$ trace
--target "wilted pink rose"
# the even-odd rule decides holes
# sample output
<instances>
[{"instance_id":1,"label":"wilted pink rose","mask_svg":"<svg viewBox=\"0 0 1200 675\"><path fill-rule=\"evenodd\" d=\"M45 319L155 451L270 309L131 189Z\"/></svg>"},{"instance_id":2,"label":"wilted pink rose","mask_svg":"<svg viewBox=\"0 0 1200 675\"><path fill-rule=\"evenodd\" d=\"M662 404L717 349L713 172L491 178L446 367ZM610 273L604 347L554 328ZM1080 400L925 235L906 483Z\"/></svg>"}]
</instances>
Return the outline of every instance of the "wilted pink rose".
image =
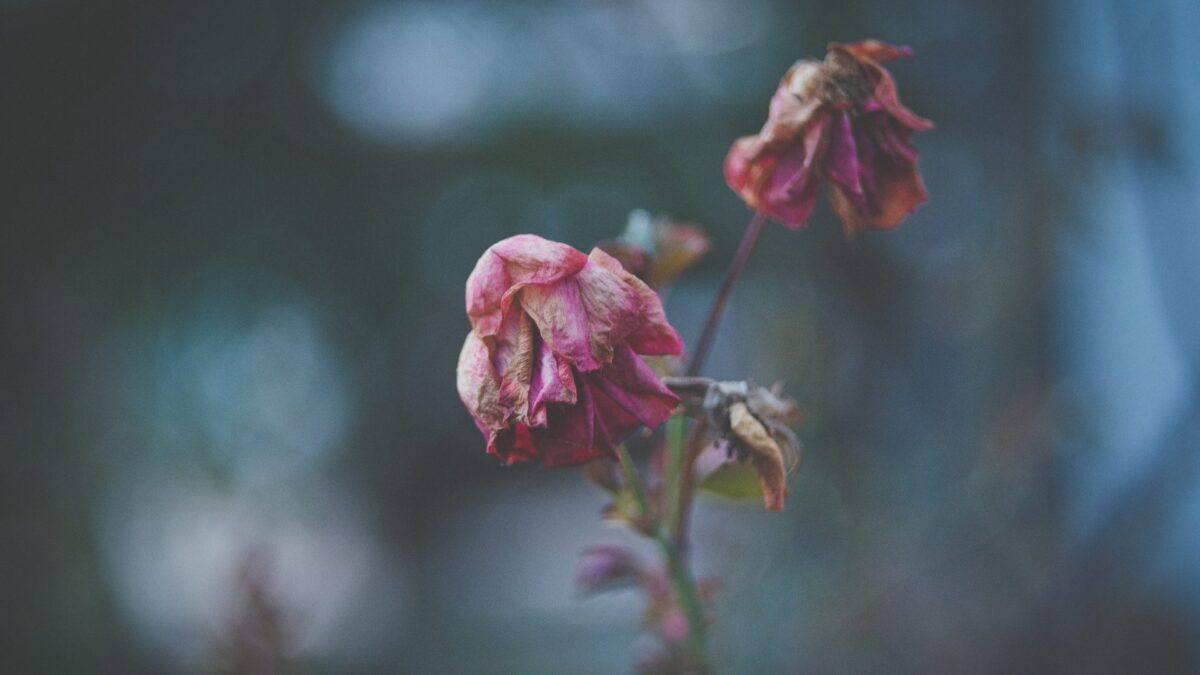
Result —
<instances>
[{"instance_id":1,"label":"wilted pink rose","mask_svg":"<svg viewBox=\"0 0 1200 675\"><path fill-rule=\"evenodd\" d=\"M497 243L484 253L466 283L466 305L473 329L466 339L458 364L457 381L460 396L488 442L487 451L507 464L537 459L549 467L579 464L598 457L613 456L612 447L641 424L656 428L669 418L679 401L638 355L679 355L684 347L676 331L667 321L658 295L599 248L586 255L571 247L532 235L518 235Z\"/></svg>"},{"instance_id":2,"label":"wilted pink rose","mask_svg":"<svg viewBox=\"0 0 1200 675\"><path fill-rule=\"evenodd\" d=\"M934 124L913 114L900 103L894 79L881 64L911 54L911 50L870 40L852 44L830 44L825 62L806 60L796 63L783 78L771 102L768 120L759 134L736 140L725 162L726 181L750 207L795 229L805 225L813 210L822 178L830 183L832 206L850 234L862 229L893 229L928 198L917 164L917 151L909 139L913 132L932 129Z\"/></svg>"}]
</instances>

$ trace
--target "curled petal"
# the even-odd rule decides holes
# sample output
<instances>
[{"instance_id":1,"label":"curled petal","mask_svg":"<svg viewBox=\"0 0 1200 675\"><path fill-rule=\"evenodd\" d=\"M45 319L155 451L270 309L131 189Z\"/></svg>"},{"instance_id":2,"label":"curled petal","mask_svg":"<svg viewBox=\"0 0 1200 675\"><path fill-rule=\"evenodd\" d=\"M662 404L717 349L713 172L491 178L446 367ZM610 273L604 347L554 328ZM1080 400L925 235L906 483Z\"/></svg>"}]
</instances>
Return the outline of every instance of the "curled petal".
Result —
<instances>
[{"instance_id":1,"label":"curled petal","mask_svg":"<svg viewBox=\"0 0 1200 675\"><path fill-rule=\"evenodd\" d=\"M528 414L530 386L533 373L535 342L536 337L533 325L528 316L516 308L512 308L505 316L496 335L492 337L492 362L500 379L500 402L515 415L522 418Z\"/></svg>"},{"instance_id":2,"label":"curled petal","mask_svg":"<svg viewBox=\"0 0 1200 675\"><path fill-rule=\"evenodd\" d=\"M618 261L599 249L594 249L587 262L574 277L552 284L528 286L522 294L521 305L537 324L540 333L555 352L565 357L581 372L591 372L612 361L614 348L626 339L639 352L649 354L678 354L683 352L682 342L667 321L658 296L638 278L623 269Z\"/></svg>"},{"instance_id":3,"label":"curled petal","mask_svg":"<svg viewBox=\"0 0 1200 675\"><path fill-rule=\"evenodd\" d=\"M830 116L825 113L813 118L812 123L804 132L803 143L787 147L777 155L773 165L763 164L762 170L769 173L769 177L757 198L759 210L796 230L806 224L815 205L820 183L816 168L826 154Z\"/></svg>"},{"instance_id":4,"label":"curled petal","mask_svg":"<svg viewBox=\"0 0 1200 675\"><path fill-rule=\"evenodd\" d=\"M493 431L489 439L488 452L509 466L517 462L540 460L546 468L553 468L578 465L602 457L614 457L611 448L605 443L595 443L595 403L587 386L579 387L579 401L572 405L553 405L546 408L546 426L533 427L522 423L515 423L507 428Z\"/></svg>"},{"instance_id":5,"label":"curled petal","mask_svg":"<svg viewBox=\"0 0 1200 675\"><path fill-rule=\"evenodd\" d=\"M929 198L917 165L917 150L905 139L906 132L899 132L885 124L870 143L875 151L870 161L863 164L871 169L865 199L846 190L841 185L835 185L831 193L832 206L850 234L866 228L879 229L895 228Z\"/></svg>"},{"instance_id":6,"label":"curled petal","mask_svg":"<svg viewBox=\"0 0 1200 675\"><path fill-rule=\"evenodd\" d=\"M616 458L608 443L597 442L597 426L596 403L588 387L578 386L579 400L574 406L549 406L546 427L532 427L531 433L539 458L545 467L552 468L578 465L602 457Z\"/></svg>"},{"instance_id":7,"label":"curled petal","mask_svg":"<svg viewBox=\"0 0 1200 675\"><path fill-rule=\"evenodd\" d=\"M540 334L555 352L563 356L575 367L585 372L597 369L611 357L611 344L607 333L599 330L593 331L593 324L578 283L572 278L553 284L527 287L522 294L521 305L537 325Z\"/></svg>"},{"instance_id":8,"label":"curled petal","mask_svg":"<svg viewBox=\"0 0 1200 675\"><path fill-rule=\"evenodd\" d=\"M822 104L817 94L821 68L821 62L809 60L802 60L793 65L782 79L770 102L768 118L759 135L765 142L774 144L791 142L798 138Z\"/></svg>"},{"instance_id":9,"label":"curled petal","mask_svg":"<svg viewBox=\"0 0 1200 675\"><path fill-rule=\"evenodd\" d=\"M750 207L796 229L806 224L814 208L819 188L819 178L814 170L824 150L828 116L822 115L817 117L805 132L804 143L765 150L762 140L756 136L739 139L730 150L725 163L725 174L727 182Z\"/></svg>"},{"instance_id":10,"label":"curled petal","mask_svg":"<svg viewBox=\"0 0 1200 675\"><path fill-rule=\"evenodd\" d=\"M746 136L735 141L726 157L724 164L724 175L729 186L752 208L759 209L758 188L763 182L762 178L763 168L758 161L764 146L763 140L758 136Z\"/></svg>"},{"instance_id":11,"label":"curled petal","mask_svg":"<svg viewBox=\"0 0 1200 675\"><path fill-rule=\"evenodd\" d=\"M679 403L679 398L667 388L649 366L628 346L623 346L617 350L613 363L602 370L585 376L596 402L598 420L603 426L611 443L619 442L640 424L656 429L670 417Z\"/></svg>"},{"instance_id":12,"label":"curled petal","mask_svg":"<svg viewBox=\"0 0 1200 675\"><path fill-rule=\"evenodd\" d=\"M555 354L540 337L537 341L536 357L531 378L528 419L530 424L536 426L544 426L548 423L547 414L548 406L554 404L575 404L578 397L574 375L569 362Z\"/></svg>"},{"instance_id":13,"label":"curled petal","mask_svg":"<svg viewBox=\"0 0 1200 675\"><path fill-rule=\"evenodd\" d=\"M912 49L907 46L897 46L872 39L853 43L830 43L826 46L828 51L843 51L853 56L860 61L874 61L881 64L897 59L912 56Z\"/></svg>"},{"instance_id":14,"label":"curled petal","mask_svg":"<svg viewBox=\"0 0 1200 675\"><path fill-rule=\"evenodd\" d=\"M659 295L640 279L623 269L617 260L600 249L594 249L589 257L591 262L621 279L638 300L637 318L639 325L625 337L633 350L640 354L651 355L681 355L684 350L684 345L676 330L668 323Z\"/></svg>"},{"instance_id":15,"label":"curled petal","mask_svg":"<svg viewBox=\"0 0 1200 675\"><path fill-rule=\"evenodd\" d=\"M515 423L505 428L491 431L488 435L487 453L499 459L504 465L510 465L521 462L537 460L539 456L531 430L526 424Z\"/></svg>"},{"instance_id":16,"label":"curled petal","mask_svg":"<svg viewBox=\"0 0 1200 675\"><path fill-rule=\"evenodd\" d=\"M848 192L861 198L864 193L860 178L862 166L859 160L859 148L849 114L843 110L835 114L830 133L829 149L825 163L825 172L827 177Z\"/></svg>"},{"instance_id":17,"label":"curled petal","mask_svg":"<svg viewBox=\"0 0 1200 675\"><path fill-rule=\"evenodd\" d=\"M572 247L529 234L521 234L501 241L489 248L478 261L466 284L466 306L473 328L485 337L498 331L503 318L515 294L528 285L550 284L578 273L587 262L586 255Z\"/></svg>"},{"instance_id":18,"label":"curled petal","mask_svg":"<svg viewBox=\"0 0 1200 675\"><path fill-rule=\"evenodd\" d=\"M765 505L768 510L781 511L788 495L787 480L788 472L783 452L764 426L750 411L745 403L737 402L730 406L729 415L732 431L743 447L749 450L751 463L759 475L762 486Z\"/></svg>"},{"instance_id":19,"label":"curled petal","mask_svg":"<svg viewBox=\"0 0 1200 675\"><path fill-rule=\"evenodd\" d=\"M881 64L899 58L912 56L911 48L894 46L874 40L869 40L858 43L846 44L831 43L828 51L848 54L860 62L867 71L874 85L873 99L898 121L913 131L926 131L934 128L934 124L929 120L916 115L900 102L898 91L894 78Z\"/></svg>"},{"instance_id":20,"label":"curled petal","mask_svg":"<svg viewBox=\"0 0 1200 675\"><path fill-rule=\"evenodd\" d=\"M639 420L625 403L614 398L610 389L603 387L595 375L591 375L585 386L594 405L596 426L598 441L609 447L614 447L639 426Z\"/></svg>"},{"instance_id":21,"label":"curled petal","mask_svg":"<svg viewBox=\"0 0 1200 675\"><path fill-rule=\"evenodd\" d=\"M797 172L812 161L811 154L803 150L789 161L781 161L801 139L800 148L809 147L812 126L820 121L815 119L822 103L816 92L819 87L821 68L820 62L805 60L798 62L785 74L771 100L768 118L759 134L738 139L732 147L725 160L724 172L727 183L751 208L779 217L767 202L765 191L773 185L777 192L782 188L784 192L777 194L777 201L787 197L786 192L804 192L806 187L794 181ZM781 163L791 168L782 181L775 181L776 169Z\"/></svg>"},{"instance_id":22,"label":"curled petal","mask_svg":"<svg viewBox=\"0 0 1200 675\"><path fill-rule=\"evenodd\" d=\"M928 131L934 128L933 122L917 115L911 111L900 102L896 84L890 73L881 67L875 67L877 74L874 97L896 120L913 131Z\"/></svg>"},{"instance_id":23,"label":"curled petal","mask_svg":"<svg viewBox=\"0 0 1200 675\"><path fill-rule=\"evenodd\" d=\"M488 433L492 430L503 428L512 410L502 404L500 394L501 386L500 379L492 364L489 350L486 344L473 330L467 337L461 350L457 368L457 388L461 399L480 428Z\"/></svg>"}]
</instances>

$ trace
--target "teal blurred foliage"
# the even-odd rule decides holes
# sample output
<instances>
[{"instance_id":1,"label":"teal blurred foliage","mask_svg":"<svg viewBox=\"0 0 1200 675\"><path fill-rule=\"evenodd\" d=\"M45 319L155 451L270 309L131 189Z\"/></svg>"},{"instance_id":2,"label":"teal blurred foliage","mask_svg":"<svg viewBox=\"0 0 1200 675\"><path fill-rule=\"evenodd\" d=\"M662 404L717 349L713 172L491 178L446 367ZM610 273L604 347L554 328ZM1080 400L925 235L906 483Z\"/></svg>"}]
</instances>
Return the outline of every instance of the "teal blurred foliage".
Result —
<instances>
[{"instance_id":1,"label":"teal blurred foliage","mask_svg":"<svg viewBox=\"0 0 1200 675\"><path fill-rule=\"evenodd\" d=\"M846 239L825 205L802 233L772 225L730 307L707 374L784 385L806 410L805 457L784 514L767 514L752 505L702 500L696 515L694 556L701 575L720 578L713 646L720 672L1195 672L1200 625L1197 361L1200 161L1200 10L1186 3L1033 2L707 0L355 2L0 0L0 403L0 668L7 672L624 672L638 657L639 598L629 590L582 601L572 586L576 555L591 545L631 542L598 522L604 499L578 473L496 467L456 396L453 366L467 329L461 287L479 254L496 239L527 230L583 248L617 235L638 208L705 226L714 249L666 298L667 313L691 341L749 214L723 183L720 166L731 141L760 127L777 80L796 58L822 56L826 42L874 37L914 47L915 57L892 66L904 103L939 126L916 140L932 200L897 231Z\"/></svg>"}]
</instances>

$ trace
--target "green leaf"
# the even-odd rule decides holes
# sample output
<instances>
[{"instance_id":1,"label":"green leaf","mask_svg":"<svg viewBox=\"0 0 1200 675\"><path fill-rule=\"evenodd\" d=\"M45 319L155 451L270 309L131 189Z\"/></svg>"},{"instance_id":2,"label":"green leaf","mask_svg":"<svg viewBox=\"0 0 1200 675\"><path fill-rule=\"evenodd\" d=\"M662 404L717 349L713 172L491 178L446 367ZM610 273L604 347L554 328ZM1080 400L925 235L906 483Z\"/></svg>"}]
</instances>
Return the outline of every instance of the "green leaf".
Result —
<instances>
[{"instance_id":1,"label":"green leaf","mask_svg":"<svg viewBox=\"0 0 1200 675\"><path fill-rule=\"evenodd\" d=\"M732 461L723 465L705 477L698 485L699 490L737 501L761 500L763 496L760 478L754 467L749 463Z\"/></svg>"}]
</instances>

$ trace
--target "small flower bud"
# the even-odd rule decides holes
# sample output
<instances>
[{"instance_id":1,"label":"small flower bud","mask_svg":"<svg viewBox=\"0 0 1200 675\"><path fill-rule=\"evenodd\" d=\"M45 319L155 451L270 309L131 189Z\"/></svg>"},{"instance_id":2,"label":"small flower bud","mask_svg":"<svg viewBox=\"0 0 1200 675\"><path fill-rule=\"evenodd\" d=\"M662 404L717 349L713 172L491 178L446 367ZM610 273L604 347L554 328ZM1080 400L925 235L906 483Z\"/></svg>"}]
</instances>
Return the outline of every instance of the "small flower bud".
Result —
<instances>
[{"instance_id":1,"label":"small flower bud","mask_svg":"<svg viewBox=\"0 0 1200 675\"><path fill-rule=\"evenodd\" d=\"M616 546L597 546L585 550L580 559L577 570L576 583L581 592L587 595L634 585L638 582L642 574L642 566L636 556L627 548Z\"/></svg>"},{"instance_id":2,"label":"small flower bud","mask_svg":"<svg viewBox=\"0 0 1200 675\"><path fill-rule=\"evenodd\" d=\"M687 269L696 263L710 248L710 241L704 230L695 224L674 222L663 216L653 217L644 210L631 211L625 230L619 238L602 243L599 247L617 259L628 270L656 289L662 289L669 285Z\"/></svg>"}]
</instances>

